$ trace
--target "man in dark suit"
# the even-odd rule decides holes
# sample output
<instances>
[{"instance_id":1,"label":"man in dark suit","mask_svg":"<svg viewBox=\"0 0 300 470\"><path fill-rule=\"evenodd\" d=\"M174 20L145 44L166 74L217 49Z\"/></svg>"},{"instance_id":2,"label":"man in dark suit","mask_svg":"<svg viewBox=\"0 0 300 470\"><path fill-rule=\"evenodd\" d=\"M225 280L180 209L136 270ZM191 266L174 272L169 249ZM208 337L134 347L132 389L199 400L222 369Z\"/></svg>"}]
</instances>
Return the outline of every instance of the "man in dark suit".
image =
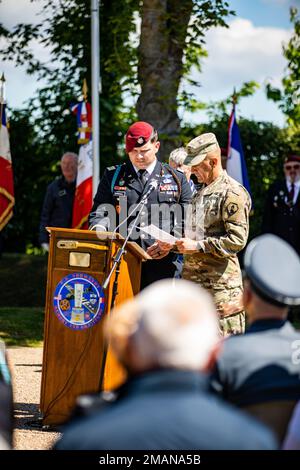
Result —
<instances>
[{"instance_id":1,"label":"man in dark suit","mask_svg":"<svg viewBox=\"0 0 300 470\"><path fill-rule=\"evenodd\" d=\"M217 361L217 365L212 378L212 388L224 398L237 406L247 409L250 413L260 418L276 431L280 440L284 437L284 433L289 419L296 402L300 396L300 334L287 320L288 306L295 305L300 305L300 260L294 249L288 244L277 236L269 234L254 239L247 247L244 261L245 265L246 277L244 284L244 303L248 321L248 327L244 335L228 338L224 343L223 350Z\"/></svg>"},{"instance_id":2,"label":"man in dark suit","mask_svg":"<svg viewBox=\"0 0 300 470\"><path fill-rule=\"evenodd\" d=\"M89 415L70 424L56 446L57 450L109 450L113 449L126 450L153 450L252 449L275 449L275 443L272 435L266 428L210 394L208 390L208 379L207 372L214 362L219 341L217 315L210 295L202 288L188 281L178 280L175 285L172 280L164 280L149 286L133 299L120 306L111 316L106 331L115 354L128 370L129 380L117 392L116 400L91 409Z\"/></svg>"},{"instance_id":3,"label":"man in dark suit","mask_svg":"<svg viewBox=\"0 0 300 470\"><path fill-rule=\"evenodd\" d=\"M262 233L272 233L277 235L291 244L300 256L300 156L296 155L291 155L285 160L284 167L285 180L275 182L269 189L267 196L263 218Z\"/></svg>"},{"instance_id":4,"label":"man in dark suit","mask_svg":"<svg viewBox=\"0 0 300 470\"><path fill-rule=\"evenodd\" d=\"M72 152L67 152L63 154L60 163L62 174L59 178L55 179L47 188L46 194L44 199L40 222L39 241L41 246L45 251L49 251L49 234L46 229L47 226L52 227L63 227L70 228L72 225L72 219L73 205L76 188L76 180L78 161L78 155Z\"/></svg>"},{"instance_id":5,"label":"man in dark suit","mask_svg":"<svg viewBox=\"0 0 300 470\"><path fill-rule=\"evenodd\" d=\"M184 206L191 200L191 190L188 182L184 174L157 160L156 156L160 146L158 139L157 131L149 124L145 122L135 122L128 130L126 136L126 152L130 159L121 165L114 166L106 169L99 185L89 219L90 229L105 230L113 230L117 228L123 236L127 236L127 227L130 227L138 213L144 196L148 194L140 214L138 225L140 229L152 223L168 233L181 235L183 226ZM178 254L161 249L152 237L138 230L134 230L130 238L142 246L153 259L143 263L141 283L142 288L159 279L174 277L177 267L177 260Z\"/></svg>"}]
</instances>

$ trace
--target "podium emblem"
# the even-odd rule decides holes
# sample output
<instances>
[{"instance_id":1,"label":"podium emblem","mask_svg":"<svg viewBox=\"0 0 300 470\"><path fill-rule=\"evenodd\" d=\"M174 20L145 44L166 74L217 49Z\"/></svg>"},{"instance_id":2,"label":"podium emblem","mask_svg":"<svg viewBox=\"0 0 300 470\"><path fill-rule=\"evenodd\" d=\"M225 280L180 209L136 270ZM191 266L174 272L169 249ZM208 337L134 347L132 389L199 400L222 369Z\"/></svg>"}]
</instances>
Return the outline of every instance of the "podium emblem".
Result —
<instances>
[{"instance_id":1,"label":"podium emblem","mask_svg":"<svg viewBox=\"0 0 300 470\"><path fill-rule=\"evenodd\" d=\"M105 305L104 292L101 286L96 279L89 275L82 273L73 273L66 276L57 284L54 295L53 303L54 307L54 311L60 321L66 326L75 330L82 330L94 326L101 318L103 314Z\"/></svg>"}]
</instances>

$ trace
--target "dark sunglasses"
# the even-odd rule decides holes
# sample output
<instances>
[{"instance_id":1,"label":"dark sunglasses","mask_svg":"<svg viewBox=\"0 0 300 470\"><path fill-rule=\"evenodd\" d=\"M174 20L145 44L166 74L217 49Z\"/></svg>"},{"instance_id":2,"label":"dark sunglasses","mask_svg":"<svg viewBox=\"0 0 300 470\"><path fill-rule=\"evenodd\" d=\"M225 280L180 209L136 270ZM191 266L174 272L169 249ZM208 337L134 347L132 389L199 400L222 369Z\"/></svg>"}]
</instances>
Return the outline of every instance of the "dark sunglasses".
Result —
<instances>
[{"instance_id":1,"label":"dark sunglasses","mask_svg":"<svg viewBox=\"0 0 300 470\"><path fill-rule=\"evenodd\" d=\"M300 164L297 164L293 165L285 165L285 169L288 170L294 169L296 170L300 169Z\"/></svg>"}]
</instances>

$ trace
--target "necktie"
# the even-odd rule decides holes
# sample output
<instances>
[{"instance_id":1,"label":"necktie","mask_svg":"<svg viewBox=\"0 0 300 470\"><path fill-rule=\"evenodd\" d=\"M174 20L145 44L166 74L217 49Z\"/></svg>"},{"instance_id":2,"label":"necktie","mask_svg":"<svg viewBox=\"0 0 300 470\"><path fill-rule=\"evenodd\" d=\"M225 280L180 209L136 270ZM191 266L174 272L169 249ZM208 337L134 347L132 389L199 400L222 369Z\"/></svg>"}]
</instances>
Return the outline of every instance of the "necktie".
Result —
<instances>
[{"instance_id":1,"label":"necktie","mask_svg":"<svg viewBox=\"0 0 300 470\"><path fill-rule=\"evenodd\" d=\"M291 183L291 188L288 194L288 202L291 204L293 204L293 202L295 191L295 187L294 183Z\"/></svg>"},{"instance_id":2,"label":"necktie","mask_svg":"<svg viewBox=\"0 0 300 470\"><path fill-rule=\"evenodd\" d=\"M149 176L148 172L146 171L148 170L142 169L138 171L139 178L141 182L143 187L145 186L148 180Z\"/></svg>"}]
</instances>

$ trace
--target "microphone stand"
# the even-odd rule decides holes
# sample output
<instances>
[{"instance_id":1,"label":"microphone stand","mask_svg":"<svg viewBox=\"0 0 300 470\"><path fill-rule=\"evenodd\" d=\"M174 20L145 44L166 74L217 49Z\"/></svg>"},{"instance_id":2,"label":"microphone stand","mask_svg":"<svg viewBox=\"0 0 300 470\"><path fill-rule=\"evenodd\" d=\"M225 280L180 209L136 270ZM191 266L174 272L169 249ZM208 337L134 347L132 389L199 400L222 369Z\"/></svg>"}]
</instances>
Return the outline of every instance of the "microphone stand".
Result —
<instances>
[{"instance_id":1,"label":"microphone stand","mask_svg":"<svg viewBox=\"0 0 300 470\"><path fill-rule=\"evenodd\" d=\"M120 271L120 266L122 258L125 253L125 248L130 237L133 231L136 227L142 211L144 207L147 202L148 197L150 193L148 191L142 198L140 202L141 206L135 219L129 231L127 236L122 245L118 250L114 258L114 262L112 267L103 285L103 287L105 290L108 286L113 273L116 269L116 273L113 286L111 303L110 307L110 311L113 309L118 288L118 279ZM103 385L105 369L108 349L108 342L105 340L101 370L99 384L99 391L101 392L103 389ZM154 185L150 192L155 189Z\"/></svg>"}]
</instances>

